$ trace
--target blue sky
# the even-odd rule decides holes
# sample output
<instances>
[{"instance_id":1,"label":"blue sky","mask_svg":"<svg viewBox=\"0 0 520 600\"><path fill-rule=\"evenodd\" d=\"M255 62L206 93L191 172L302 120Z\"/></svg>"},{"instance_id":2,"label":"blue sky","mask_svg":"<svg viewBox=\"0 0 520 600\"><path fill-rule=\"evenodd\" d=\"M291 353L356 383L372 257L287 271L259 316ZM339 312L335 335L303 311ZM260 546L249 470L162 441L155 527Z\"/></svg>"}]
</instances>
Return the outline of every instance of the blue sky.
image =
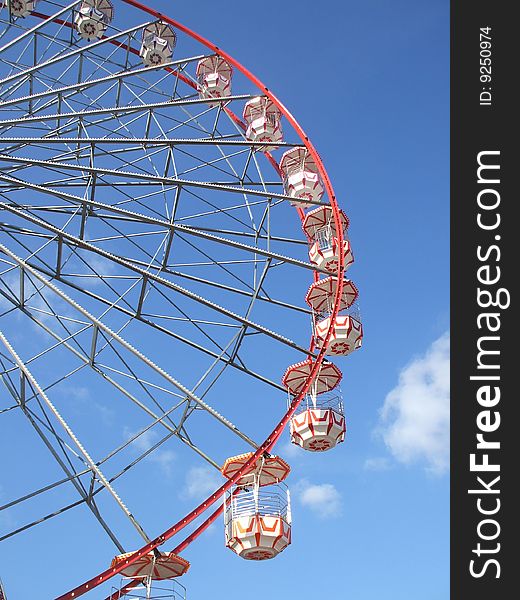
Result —
<instances>
[{"instance_id":1,"label":"blue sky","mask_svg":"<svg viewBox=\"0 0 520 600\"><path fill-rule=\"evenodd\" d=\"M350 236L357 260L350 273L360 290L365 337L363 350L338 362L344 373L343 389L349 429L346 442L332 452L316 455L294 452L283 437L278 451L291 462L294 511L293 545L275 560L257 564L241 560L224 547L221 520L184 553L193 566L183 581L190 600L203 598L224 599L242 589L251 600L305 597L311 595L360 600L445 600L449 594L449 514L447 461L447 374L449 299L448 201L449 195L449 2L442 0L339 2L318 3L307 1L248 3L241 1L185 3L149 0L155 6L218 44L262 79L295 115L321 154L341 204L351 219ZM56 556L55 569L39 569L39 596L46 599L106 567L112 549L91 526L88 512L73 511L9 544L0 574L12 599L30 597L23 553L47 550ZM138 503L148 502L154 535L202 496L216 480L200 463L187 461L172 443L143 468L141 483L121 484L121 489ZM28 467L41 448L34 440L17 447L26 452L28 471L16 473L15 487L23 488L27 478L41 477ZM100 408L96 419L107 419L108 427L132 430L132 423ZM74 544L65 547L52 532L66 528L76 531ZM92 397L75 388L78 406L93 410ZM11 481L0 478L0 498L8 498ZM78 565L60 556L76 551L83 557ZM22 423L24 440L34 435ZM266 402L265 420L273 422Z\"/></svg>"}]
</instances>

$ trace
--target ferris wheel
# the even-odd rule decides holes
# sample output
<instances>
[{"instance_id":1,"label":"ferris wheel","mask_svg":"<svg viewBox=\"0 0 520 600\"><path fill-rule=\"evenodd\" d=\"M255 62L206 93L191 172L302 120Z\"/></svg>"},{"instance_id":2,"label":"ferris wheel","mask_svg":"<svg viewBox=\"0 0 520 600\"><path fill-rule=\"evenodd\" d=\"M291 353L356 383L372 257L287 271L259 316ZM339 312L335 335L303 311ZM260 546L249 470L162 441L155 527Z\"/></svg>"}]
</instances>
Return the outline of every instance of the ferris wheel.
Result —
<instances>
[{"instance_id":1,"label":"ferris wheel","mask_svg":"<svg viewBox=\"0 0 520 600\"><path fill-rule=\"evenodd\" d=\"M243 560L271 560L291 542L291 505L286 480L291 466L272 450L288 424L291 442L306 452L329 451L344 440L346 429L340 383L343 373L334 361L360 348L363 336L356 286L345 274L354 260L348 236L349 218L339 207L323 162L299 124L272 92L227 53L178 22L134 0L74 0L2 0L0 17L0 371L3 382L0 426L12 432L21 422L62 475L34 486L29 472L24 491L2 502L2 512L30 505L32 518L1 534L4 543L79 509L87 512L115 549L102 573L85 573L87 580L58 598L73 599L123 576L125 585L108 597L153 597L153 585L182 576L191 566L181 553L217 519L224 518L225 545ZM168 502L169 526L160 532L152 531L128 484L147 458L169 446L220 473L223 484L185 515ZM133 423L123 440L113 425L104 428L100 418L73 410L78 388L90 394L85 411L107 406L117 414L117 423ZM42 499L49 494L64 501L50 510Z\"/></svg>"}]
</instances>

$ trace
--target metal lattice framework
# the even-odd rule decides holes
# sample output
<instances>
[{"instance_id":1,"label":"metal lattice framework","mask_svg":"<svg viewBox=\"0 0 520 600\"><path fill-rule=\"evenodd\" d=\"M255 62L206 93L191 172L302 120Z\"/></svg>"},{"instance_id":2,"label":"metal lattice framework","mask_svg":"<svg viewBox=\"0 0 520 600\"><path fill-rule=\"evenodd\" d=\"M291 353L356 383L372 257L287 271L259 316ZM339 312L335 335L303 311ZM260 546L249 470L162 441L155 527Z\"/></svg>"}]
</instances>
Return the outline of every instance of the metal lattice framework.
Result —
<instances>
[{"instance_id":1,"label":"metal lattice framework","mask_svg":"<svg viewBox=\"0 0 520 600\"><path fill-rule=\"evenodd\" d=\"M79 4L40 0L25 19L13 15L8 1L0 12L0 374L11 401L0 407L5 415L22 414L60 468L63 476L3 504L4 511L67 485L75 487L78 499L6 532L1 539L7 539L82 505L89 510L120 552L128 551L98 503L99 493L109 494L143 544L129 559L128 564L158 547L198 518L232 486L246 468L272 449L320 368L325 352L289 335L310 322L311 312L301 300L306 287L293 288L319 279L319 269L307 259L308 241L300 230L304 211L289 204L275 154L265 150L269 143L248 140L240 117L245 101L264 94L285 116L286 131L279 148L305 147L313 158L327 194L309 205L330 205L341 244L343 235L334 191L318 154L292 115L262 83L225 52L177 22L133 0L120 0L136 10L108 24L101 39L83 40L73 28ZM238 451L254 451L248 464L191 512L155 538L115 490L119 477L130 477L134 466L174 439L217 470L225 457ZM120 443L102 451L86 446L81 429L60 403L59 390L78 382L95 380L142 418L141 427ZM223 402L219 392L239 379L282 399L286 389L278 382L286 364L272 364L278 355L313 361L308 380L287 408L273 414L276 427L260 441L233 422L233 404ZM222 57L235 69L232 95L206 102L197 92L196 64L213 54ZM174 28L178 36L175 55L165 63L146 67L139 54L143 30L159 20ZM122 571L112 567L59 598L76 598ZM222 511L221 505L173 550L181 553ZM199 422L222 444L222 455L214 455L198 434ZM152 429L160 434L153 444L136 455L128 450ZM335 299L331 313L335 317L340 307L344 266L340 255Z\"/></svg>"}]
</instances>

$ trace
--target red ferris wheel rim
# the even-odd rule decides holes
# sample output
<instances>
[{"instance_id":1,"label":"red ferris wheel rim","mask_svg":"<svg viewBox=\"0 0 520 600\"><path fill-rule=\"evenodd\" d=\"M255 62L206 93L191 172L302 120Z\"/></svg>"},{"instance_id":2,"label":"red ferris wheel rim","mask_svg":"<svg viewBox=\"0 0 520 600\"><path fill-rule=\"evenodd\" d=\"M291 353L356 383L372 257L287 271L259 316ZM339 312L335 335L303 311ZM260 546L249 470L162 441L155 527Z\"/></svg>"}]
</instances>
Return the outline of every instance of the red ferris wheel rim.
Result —
<instances>
[{"instance_id":1,"label":"red ferris wheel rim","mask_svg":"<svg viewBox=\"0 0 520 600\"><path fill-rule=\"evenodd\" d=\"M345 268L343 255L340 251L336 274L337 280L336 292L331 316L330 325L321 348L314 361L306 381L298 395L294 397L288 410L267 438L252 455L250 459L227 481L183 518L134 553L116 567L109 568L60 596L55 600L73 600L97 587L115 576L128 566L163 544L203 514L212 505L222 497L225 493L262 455L271 451L307 392L324 359L327 346L334 329L333 323L340 309ZM328 197L333 216L338 244L342 248L343 240L340 211L330 178L316 149L294 116L268 87L239 62L219 47L181 23L135 0L121 0L129 5L167 23L197 41L223 58L240 72L277 106L299 137L314 160ZM184 540L174 549L174 553L180 553L206 529L220 514L222 510L221 505ZM277 162L270 154L266 153L275 170L280 173ZM46 19L50 17L34 11L33 16ZM298 216L303 219L303 209L297 208ZM131 583L124 589L129 589L140 581L136 579L135 584ZM314 345L311 337L310 353L314 350ZM73 24L59 20L64 25L73 26ZM318 279L318 274L315 270L313 278ZM232 118L239 120L233 113Z\"/></svg>"}]
</instances>

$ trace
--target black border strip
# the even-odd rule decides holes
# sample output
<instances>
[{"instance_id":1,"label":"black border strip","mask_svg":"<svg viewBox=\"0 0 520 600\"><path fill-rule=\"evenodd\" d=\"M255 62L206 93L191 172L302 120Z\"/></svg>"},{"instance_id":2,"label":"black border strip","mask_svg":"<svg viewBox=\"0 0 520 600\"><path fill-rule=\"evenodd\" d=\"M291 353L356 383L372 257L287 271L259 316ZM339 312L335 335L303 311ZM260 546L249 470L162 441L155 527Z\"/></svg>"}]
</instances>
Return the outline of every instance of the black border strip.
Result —
<instances>
[{"instance_id":1,"label":"black border strip","mask_svg":"<svg viewBox=\"0 0 520 600\"><path fill-rule=\"evenodd\" d=\"M520 56L515 39L514 3L476 0L462 2L453 0L451 7L451 320L451 440L452 456L451 491L451 598L455 600L494 600L517 597L513 554L515 550L515 499L512 489L516 474L512 467L520 453L520 430L516 435L518 446L514 443L516 420L513 413L518 402L518 391L513 389L513 361L516 354L513 285L518 267L520 238L512 211L518 200L518 191L513 191L513 183L520 168L514 161L518 153L512 150L513 131L519 120L512 105L515 100L513 84L519 78L515 57Z\"/></svg>"}]
</instances>

